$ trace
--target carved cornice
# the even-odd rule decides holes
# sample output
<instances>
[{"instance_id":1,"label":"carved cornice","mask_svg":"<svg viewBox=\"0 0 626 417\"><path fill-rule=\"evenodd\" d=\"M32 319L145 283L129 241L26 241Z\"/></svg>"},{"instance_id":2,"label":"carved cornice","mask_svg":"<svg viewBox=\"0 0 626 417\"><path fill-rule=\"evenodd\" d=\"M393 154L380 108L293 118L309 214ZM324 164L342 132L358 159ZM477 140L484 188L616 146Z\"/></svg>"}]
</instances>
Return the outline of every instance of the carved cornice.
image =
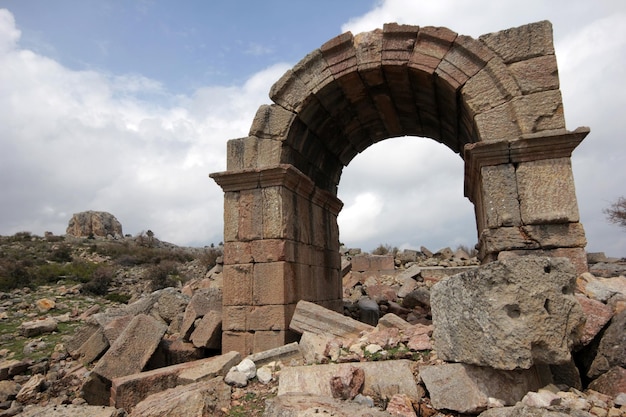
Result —
<instances>
[{"instance_id":1,"label":"carved cornice","mask_svg":"<svg viewBox=\"0 0 626 417\"><path fill-rule=\"evenodd\" d=\"M327 191L315 186L313 181L292 165L288 164L282 164L269 168L247 169L232 171L226 171L214 173L209 175L222 189L225 192L236 192L253 189L272 187L284 187L293 192L328 210L337 215L343 206L343 203L334 195Z\"/></svg>"},{"instance_id":2,"label":"carved cornice","mask_svg":"<svg viewBox=\"0 0 626 417\"><path fill-rule=\"evenodd\" d=\"M491 166L510 163L516 163L570 157L572 152L590 132L589 127L580 127L572 132L565 130L547 131L530 134L509 141L487 142L479 142L465 145L464 149L465 171L465 179L464 190L465 196L473 200L475 185L480 179L481 168L485 166Z\"/></svg>"}]
</instances>

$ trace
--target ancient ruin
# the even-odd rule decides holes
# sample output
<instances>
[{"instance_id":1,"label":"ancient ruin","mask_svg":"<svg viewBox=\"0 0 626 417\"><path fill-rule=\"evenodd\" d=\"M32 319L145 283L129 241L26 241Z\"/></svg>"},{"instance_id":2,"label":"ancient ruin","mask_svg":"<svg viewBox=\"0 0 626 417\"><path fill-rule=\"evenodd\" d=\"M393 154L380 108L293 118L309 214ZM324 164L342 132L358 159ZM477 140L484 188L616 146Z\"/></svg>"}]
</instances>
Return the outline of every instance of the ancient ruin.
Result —
<instances>
[{"instance_id":1,"label":"ancient ruin","mask_svg":"<svg viewBox=\"0 0 626 417\"><path fill-rule=\"evenodd\" d=\"M224 267L222 352L238 351L244 355L289 343L297 337L288 328L298 300L308 300L340 312L342 305L338 218L343 203L336 197L342 171L354 157L378 141L405 135L427 137L444 144L465 161L465 196L474 203L480 260L484 263L512 254L568 257L579 274L587 269L584 231L579 219L570 159L571 153L589 132L589 128L566 129L550 22L544 21L472 38L444 28L386 24L383 29L356 35L344 33L310 53L283 76L269 91L274 104L260 106L247 137L228 141L227 171L210 175L224 190Z\"/></svg>"}]
</instances>

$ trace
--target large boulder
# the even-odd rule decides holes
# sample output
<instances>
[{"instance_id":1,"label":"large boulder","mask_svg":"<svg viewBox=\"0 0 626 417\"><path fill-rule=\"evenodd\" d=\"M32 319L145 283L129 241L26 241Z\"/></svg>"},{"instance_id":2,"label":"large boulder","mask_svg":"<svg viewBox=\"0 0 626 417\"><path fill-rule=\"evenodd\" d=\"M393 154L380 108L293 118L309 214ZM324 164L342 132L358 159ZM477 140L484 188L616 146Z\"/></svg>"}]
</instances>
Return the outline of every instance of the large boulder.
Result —
<instances>
[{"instance_id":1,"label":"large boulder","mask_svg":"<svg viewBox=\"0 0 626 417\"><path fill-rule=\"evenodd\" d=\"M498 261L445 279L434 285L431 292L431 304L434 330L435 349L440 357L447 361L465 363L505 370L528 369L535 364L563 364L571 360L570 350L574 342L582 333L584 318L581 306L573 295L576 277L574 268L568 259L527 256Z\"/></svg>"},{"instance_id":2,"label":"large boulder","mask_svg":"<svg viewBox=\"0 0 626 417\"><path fill-rule=\"evenodd\" d=\"M121 237L123 236L121 223L111 214L107 212L95 211L84 211L86 212L75 213L70 220L65 234L77 237L106 237L110 235L114 237Z\"/></svg>"}]
</instances>

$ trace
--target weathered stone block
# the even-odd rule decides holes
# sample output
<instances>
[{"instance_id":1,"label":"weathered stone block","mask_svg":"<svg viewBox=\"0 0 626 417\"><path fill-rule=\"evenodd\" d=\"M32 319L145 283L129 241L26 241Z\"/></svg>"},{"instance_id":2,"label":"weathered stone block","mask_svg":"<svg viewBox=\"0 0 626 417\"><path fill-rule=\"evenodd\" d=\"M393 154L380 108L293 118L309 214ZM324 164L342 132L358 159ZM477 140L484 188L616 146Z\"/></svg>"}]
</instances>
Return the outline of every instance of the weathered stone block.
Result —
<instances>
[{"instance_id":1,"label":"weathered stone block","mask_svg":"<svg viewBox=\"0 0 626 417\"><path fill-rule=\"evenodd\" d=\"M299 301L290 324L290 329L300 333L307 331L316 334L330 334L342 338L358 336L361 331L371 331L373 327L335 312L327 309L319 305L306 301Z\"/></svg>"},{"instance_id":2,"label":"weathered stone block","mask_svg":"<svg viewBox=\"0 0 626 417\"><path fill-rule=\"evenodd\" d=\"M238 210L239 202L239 192L226 192L224 195L224 241L227 242L237 241L239 225L239 214Z\"/></svg>"},{"instance_id":3,"label":"weathered stone block","mask_svg":"<svg viewBox=\"0 0 626 417\"><path fill-rule=\"evenodd\" d=\"M523 94L528 94L541 91L554 90L559 88L559 83L557 63L555 55L545 55L510 64L509 69L517 81Z\"/></svg>"},{"instance_id":4,"label":"weathered stone block","mask_svg":"<svg viewBox=\"0 0 626 417\"><path fill-rule=\"evenodd\" d=\"M363 370L365 378L363 386L362 394L374 397L390 399L394 395L399 393L404 394L417 401L421 396L413 375L415 363L407 360L390 360L390 361L337 364L287 367L282 369L279 382L278 396L282 396L291 393L304 393L332 397L330 379L334 376L340 374L343 369L356 368ZM387 378L392 374L394 378Z\"/></svg>"},{"instance_id":5,"label":"weathered stone block","mask_svg":"<svg viewBox=\"0 0 626 417\"><path fill-rule=\"evenodd\" d=\"M552 24L548 21L542 21L526 25L480 36L479 40L483 42L491 49L497 53L507 64L513 62L521 61L538 56L554 54L554 49L552 31Z\"/></svg>"},{"instance_id":6,"label":"weathered stone block","mask_svg":"<svg viewBox=\"0 0 626 417\"><path fill-rule=\"evenodd\" d=\"M287 262L273 262L271 263L259 263L254 265L253 290L253 304L258 305L279 304L292 303L296 301L296 294L294 268L294 264Z\"/></svg>"},{"instance_id":7,"label":"weathered stone block","mask_svg":"<svg viewBox=\"0 0 626 417\"><path fill-rule=\"evenodd\" d=\"M251 242L251 251L254 262L260 263L281 261L294 262L296 261L295 250L296 245L294 241L279 239L264 239L262 240L258 240Z\"/></svg>"},{"instance_id":8,"label":"weathered stone block","mask_svg":"<svg viewBox=\"0 0 626 417\"><path fill-rule=\"evenodd\" d=\"M413 53L409 61L409 67L417 68L429 74L433 74L443 58L450 48L458 34L444 27L420 27L416 42L413 49Z\"/></svg>"},{"instance_id":9,"label":"weathered stone block","mask_svg":"<svg viewBox=\"0 0 626 417\"><path fill-rule=\"evenodd\" d=\"M519 137L521 131L517 121L517 117L511 104L507 102L491 109L476 114L474 119L476 124L476 129L480 136L482 141L488 142L493 141L499 141Z\"/></svg>"},{"instance_id":10,"label":"weathered stone block","mask_svg":"<svg viewBox=\"0 0 626 417\"><path fill-rule=\"evenodd\" d=\"M230 386L224 383L223 378L219 377L208 381L169 389L162 392L151 395L137 405L130 416L139 417L183 416L188 417L202 417L208 415L218 415L224 407L228 407L230 402L231 390Z\"/></svg>"},{"instance_id":11,"label":"weathered stone block","mask_svg":"<svg viewBox=\"0 0 626 417\"><path fill-rule=\"evenodd\" d=\"M553 224L533 225L514 227L500 227L496 229L484 229L481 234L479 240L479 249L482 254L496 253L507 250L526 249L582 248L586 245L586 239L581 223L562 223L560 224Z\"/></svg>"},{"instance_id":12,"label":"weathered stone block","mask_svg":"<svg viewBox=\"0 0 626 417\"><path fill-rule=\"evenodd\" d=\"M254 118L250 129L249 136L253 136L258 138L281 139L285 137L295 115L294 113L276 104L270 105L261 105L258 110Z\"/></svg>"},{"instance_id":13,"label":"weathered stone block","mask_svg":"<svg viewBox=\"0 0 626 417\"><path fill-rule=\"evenodd\" d=\"M200 320L191 334L190 339L194 346L199 348L201 347L211 349L220 349L222 326L222 316L221 312L213 311L209 311Z\"/></svg>"},{"instance_id":14,"label":"weathered stone block","mask_svg":"<svg viewBox=\"0 0 626 417\"><path fill-rule=\"evenodd\" d=\"M575 282L574 268L567 259L532 257L528 256L493 262L472 270L443 280L434 285L431 291L431 309L433 318L435 347L439 357L448 361L460 362L506 370L527 369L536 364L561 364L571 360L570 349L580 335L584 321L581 307L573 295Z\"/></svg>"},{"instance_id":15,"label":"weathered stone block","mask_svg":"<svg viewBox=\"0 0 626 417\"><path fill-rule=\"evenodd\" d=\"M99 358L109 347L109 342L105 336L104 331L100 328L95 332L91 336L80 348L75 351L78 360L84 364L88 364Z\"/></svg>"},{"instance_id":16,"label":"weathered stone block","mask_svg":"<svg viewBox=\"0 0 626 417\"><path fill-rule=\"evenodd\" d=\"M253 264L237 264L235 265L224 265L223 276L224 274L223 301L224 305L252 305L252 292Z\"/></svg>"},{"instance_id":17,"label":"weathered stone block","mask_svg":"<svg viewBox=\"0 0 626 417\"><path fill-rule=\"evenodd\" d=\"M262 218L258 220L262 222L263 238L266 239L276 239L285 237L285 212L283 204L283 190L278 187L267 187L262 190L262 195L263 199L262 206Z\"/></svg>"},{"instance_id":18,"label":"weathered stone block","mask_svg":"<svg viewBox=\"0 0 626 417\"><path fill-rule=\"evenodd\" d=\"M293 70L289 70L271 87L269 95L273 102L283 107L291 112L297 113L301 108L302 104L310 93L307 87L293 72Z\"/></svg>"},{"instance_id":19,"label":"weathered stone block","mask_svg":"<svg viewBox=\"0 0 626 417\"><path fill-rule=\"evenodd\" d=\"M115 378L140 372L148 361L156 349L167 328L165 324L145 315L138 315L130 323L94 368L93 372L109 380Z\"/></svg>"},{"instance_id":20,"label":"weathered stone block","mask_svg":"<svg viewBox=\"0 0 626 417\"><path fill-rule=\"evenodd\" d=\"M520 201L521 218L524 224L558 223L579 222L579 217L574 182L570 158L559 158L526 162L520 163L517 168L517 185Z\"/></svg>"},{"instance_id":21,"label":"weathered stone block","mask_svg":"<svg viewBox=\"0 0 626 417\"><path fill-rule=\"evenodd\" d=\"M483 111L489 110L502 104L516 96L521 95L521 92L515 80L511 76L507 67L498 59L493 59L480 71L464 84L461 90L462 96L466 105L471 109L474 114Z\"/></svg>"},{"instance_id":22,"label":"weathered stone block","mask_svg":"<svg viewBox=\"0 0 626 417\"><path fill-rule=\"evenodd\" d=\"M626 310L624 310L614 316L602 337L598 346L596 355L587 373L587 377L595 378L608 371L615 366L626 367Z\"/></svg>"},{"instance_id":23,"label":"weathered stone block","mask_svg":"<svg viewBox=\"0 0 626 417\"><path fill-rule=\"evenodd\" d=\"M254 260L252 253L252 242L231 241L233 242L226 242L224 245L224 264L228 265L237 264L243 264L252 263Z\"/></svg>"},{"instance_id":24,"label":"weathered stone block","mask_svg":"<svg viewBox=\"0 0 626 417\"><path fill-rule=\"evenodd\" d=\"M248 330L247 322L250 311L253 308L249 306L240 306L236 305L234 306L224 306L223 315L223 321L222 325L224 331L244 331Z\"/></svg>"},{"instance_id":25,"label":"weathered stone block","mask_svg":"<svg viewBox=\"0 0 626 417\"><path fill-rule=\"evenodd\" d=\"M207 314L211 311L222 311L222 293L217 289L210 289L196 292L191 299L185 310L180 331L184 338L188 338L194 329L194 324L197 319Z\"/></svg>"},{"instance_id":26,"label":"weathered stone block","mask_svg":"<svg viewBox=\"0 0 626 417\"><path fill-rule=\"evenodd\" d=\"M266 331L262 330L260 331L255 331L254 336L252 353L257 353L276 348L293 342L297 340L297 335L291 331L285 330L274 330Z\"/></svg>"},{"instance_id":27,"label":"weathered stone block","mask_svg":"<svg viewBox=\"0 0 626 417\"><path fill-rule=\"evenodd\" d=\"M285 330L289 328L289 323L295 309L295 304L280 304L276 305L267 305L251 307L248 314L247 321L248 328L245 330Z\"/></svg>"},{"instance_id":28,"label":"weathered stone block","mask_svg":"<svg viewBox=\"0 0 626 417\"><path fill-rule=\"evenodd\" d=\"M528 391L535 391L549 383L549 372L541 372L536 369L505 371L465 364L457 363L421 367L419 374L429 393L432 405L437 409L444 409L456 411L462 413L474 414L496 405L513 405L520 401Z\"/></svg>"},{"instance_id":29,"label":"weathered stone block","mask_svg":"<svg viewBox=\"0 0 626 417\"><path fill-rule=\"evenodd\" d=\"M245 241L263 238L262 237L263 230L262 203L262 189L256 189L254 190L245 190L240 193L238 204L239 215L238 230L238 240Z\"/></svg>"},{"instance_id":30,"label":"weathered stone block","mask_svg":"<svg viewBox=\"0 0 626 417\"><path fill-rule=\"evenodd\" d=\"M565 129L565 124L562 101L560 90L550 90L548 91L534 93L515 98L511 101L522 134L528 134L548 130Z\"/></svg>"},{"instance_id":31,"label":"weathered stone block","mask_svg":"<svg viewBox=\"0 0 626 417\"><path fill-rule=\"evenodd\" d=\"M485 227L492 228L503 226L516 226L521 224L521 220L515 172L515 167L511 164L503 164L499 165L481 167L482 189L482 205L483 211L482 215L485 219Z\"/></svg>"},{"instance_id":32,"label":"weathered stone block","mask_svg":"<svg viewBox=\"0 0 626 417\"><path fill-rule=\"evenodd\" d=\"M254 338L254 334L251 332L244 332L224 331L222 334L222 351L234 351L238 352L243 356L247 356L253 352Z\"/></svg>"}]
</instances>

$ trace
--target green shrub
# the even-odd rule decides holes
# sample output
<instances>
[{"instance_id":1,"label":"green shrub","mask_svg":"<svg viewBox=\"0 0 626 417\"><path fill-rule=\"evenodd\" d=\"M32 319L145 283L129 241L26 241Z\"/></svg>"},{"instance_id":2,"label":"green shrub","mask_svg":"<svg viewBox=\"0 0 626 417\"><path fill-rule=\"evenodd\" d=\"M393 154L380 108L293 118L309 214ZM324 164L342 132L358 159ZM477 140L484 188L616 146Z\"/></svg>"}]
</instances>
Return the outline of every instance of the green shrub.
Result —
<instances>
[{"instance_id":1,"label":"green shrub","mask_svg":"<svg viewBox=\"0 0 626 417\"><path fill-rule=\"evenodd\" d=\"M211 246L210 248L206 248L198 257L199 263L208 270L212 268L216 265L216 261L219 256L222 256L222 251Z\"/></svg>"},{"instance_id":2,"label":"green shrub","mask_svg":"<svg viewBox=\"0 0 626 417\"><path fill-rule=\"evenodd\" d=\"M72 249L69 245L63 244L58 246L52 250L52 252L50 256L50 260L56 262L72 262Z\"/></svg>"},{"instance_id":3,"label":"green shrub","mask_svg":"<svg viewBox=\"0 0 626 417\"><path fill-rule=\"evenodd\" d=\"M172 261L164 261L149 267L145 272L144 278L151 282L152 290L155 291L163 288L176 286L183 278L179 276L178 265Z\"/></svg>"},{"instance_id":4,"label":"green shrub","mask_svg":"<svg viewBox=\"0 0 626 417\"><path fill-rule=\"evenodd\" d=\"M0 259L0 291L8 291L13 289L26 287L31 285L31 277L28 269L29 263L24 261L15 261L4 259Z\"/></svg>"},{"instance_id":5,"label":"green shrub","mask_svg":"<svg viewBox=\"0 0 626 417\"><path fill-rule=\"evenodd\" d=\"M94 270L90 280L83 285L82 291L89 294L102 296L107 295L109 286L111 282L115 276L116 272L114 268L110 266L106 265L100 265Z\"/></svg>"},{"instance_id":6,"label":"green shrub","mask_svg":"<svg viewBox=\"0 0 626 417\"><path fill-rule=\"evenodd\" d=\"M131 295L127 294L114 293L110 293L105 296L107 300L118 303L122 304L126 304L130 301L131 297Z\"/></svg>"}]
</instances>

